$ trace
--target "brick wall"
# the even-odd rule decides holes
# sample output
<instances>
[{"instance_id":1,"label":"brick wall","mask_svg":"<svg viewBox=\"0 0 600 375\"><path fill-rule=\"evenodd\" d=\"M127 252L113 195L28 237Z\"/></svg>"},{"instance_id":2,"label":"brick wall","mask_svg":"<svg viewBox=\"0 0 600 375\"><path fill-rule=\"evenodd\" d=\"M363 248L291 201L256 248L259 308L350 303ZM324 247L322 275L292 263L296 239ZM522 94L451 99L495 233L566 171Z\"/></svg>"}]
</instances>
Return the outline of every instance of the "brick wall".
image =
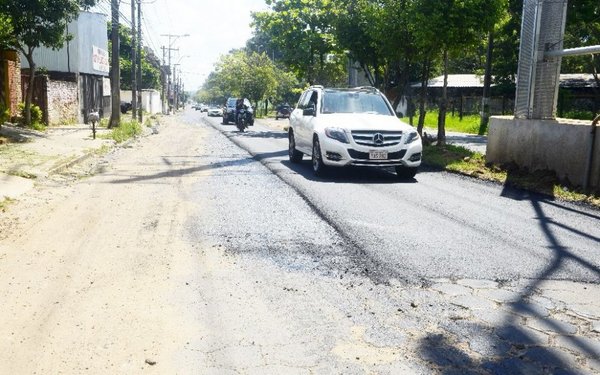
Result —
<instances>
[{"instance_id":1,"label":"brick wall","mask_svg":"<svg viewBox=\"0 0 600 375\"><path fill-rule=\"evenodd\" d=\"M21 74L19 56L15 51L0 51L0 61L4 66L2 80L4 84L1 89L6 91L3 96L7 101L7 106L10 110L11 116L17 115L18 110L17 106L21 101L22 96L21 85Z\"/></svg>"},{"instance_id":2,"label":"brick wall","mask_svg":"<svg viewBox=\"0 0 600 375\"><path fill-rule=\"evenodd\" d=\"M9 96L11 115L18 115L18 105L21 101L22 96L21 87L21 79L20 64L19 59L17 54L16 61L8 61L8 71L10 92L10 96Z\"/></svg>"},{"instance_id":3,"label":"brick wall","mask_svg":"<svg viewBox=\"0 0 600 375\"><path fill-rule=\"evenodd\" d=\"M74 124L79 122L79 109L78 86L77 82L50 80L48 82L47 94L48 96L48 119L49 125L59 125Z\"/></svg>"}]
</instances>

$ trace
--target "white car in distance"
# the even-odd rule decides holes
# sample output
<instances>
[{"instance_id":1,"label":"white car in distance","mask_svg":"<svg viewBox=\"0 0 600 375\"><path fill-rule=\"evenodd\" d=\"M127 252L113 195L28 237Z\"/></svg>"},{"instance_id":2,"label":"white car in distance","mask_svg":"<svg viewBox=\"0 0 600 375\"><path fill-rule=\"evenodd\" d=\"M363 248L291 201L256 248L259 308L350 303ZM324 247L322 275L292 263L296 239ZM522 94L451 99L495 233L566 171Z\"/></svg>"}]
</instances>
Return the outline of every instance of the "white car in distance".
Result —
<instances>
[{"instance_id":1,"label":"white car in distance","mask_svg":"<svg viewBox=\"0 0 600 375\"><path fill-rule=\"evenodd\" d=\"M222 108L214 106L213 106L209 108L208 107L207 114L210 117L220 117L223 115L223 111Z\"/></svg>"},{"instance_id":2,"label":"white car in distance","mask_svg":"<svg viewBox=\"0 0 600 375\"><path fill-rule=\"evenodd\" d=\"M313 169L315 175L322 175L328 167L361 166L394 167L398 177L409 179L414 177L421 163L422 153L422 142L416 130L396 117L392 106L382 93L373 87L363 87L347 89L327 88L320 86L312 86L302 94L296 108L290 116L290 126L288 131L289 147L289 158L292 163L299 163L305 154L311 156Z\"/></svg>"}]
</instances>

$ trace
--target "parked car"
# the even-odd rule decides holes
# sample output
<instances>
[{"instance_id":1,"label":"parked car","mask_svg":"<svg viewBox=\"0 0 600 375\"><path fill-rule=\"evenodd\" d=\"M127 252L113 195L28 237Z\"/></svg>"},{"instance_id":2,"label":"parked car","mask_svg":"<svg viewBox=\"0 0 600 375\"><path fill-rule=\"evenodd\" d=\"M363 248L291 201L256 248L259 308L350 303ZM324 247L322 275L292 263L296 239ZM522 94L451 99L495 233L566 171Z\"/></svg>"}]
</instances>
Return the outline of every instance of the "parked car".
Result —
<instances>
[{"instance_id":1,"label":"parked car","mask_svg":"<svg viewBox=\"0 0 600 375\"><path fill-rule=\"evenodd\" d=\"M222 108L214 106L211 106L207 111L207 115L210 117L218 117L223 116L223 112Z\"/></svg>"},{"instance_id":2,"label":"parked car","mask_svg":"<svg viewBox=\"0 0 600 375\"><path fill-rule=\"evenodd\" d=\"M226 125L230 122L233 123L235 122L235 114L237 98L231 97L229 98L228 98L223 109L223 124Z\"/></svg>"},{"instance_id":3,"label":"parked car","mask_svg":"<svg viewBox=\"0 0 600 375\"><path fill-rule=\"evenodd\" d=\"M226 125L231 122L231 123L235 123L236 102L237 102L238 98L230 97L227 101L223 110L223 124ZM253 109L249 100L244 98L244 104L248 110L248 115L250 118L248 125L252 126L254 123Z\"/></svg>"},{"instance_id":4,"label":"parked car","mask_svg":"<svg viewBox=\"0 0 600 375\"><path fill-rule=\"evenodd\" d=\"M278 106L277 105L275 119L277 120L280 118L289 118L292 111L291 105L287 104L283 104Z\"/></svg>"},{"instance_id":5,"label":"parked car","mask_svg":"<svg viewBox=\"0 0 600 375\"><path fill-rule=\"evenodd\" d=\"M288 131L289 145L289 160L294 163L300 162L305 154L311 156L313 169L315 175L322 175L328 167L361 166L394 167L398 176L402 178L414 178L421 163L422 151L421 138L415 129L397 118L389 101L377 89L370 87L347 89L325 88L321 86L312 86L303 93L296 108L290 116L290 126Z\"/></svg>"},{"instance_id":6,"label":"parked car","mask_svg":"<svg viewBox=\"0 0 600 375\"><path fill-rule=\"evenodd\" d=\"M122 114L124 114L128 112L128 111L132 109L132 104L129 102L121 101L120 104L120 110Z\"/></svg>"}]
</instances>

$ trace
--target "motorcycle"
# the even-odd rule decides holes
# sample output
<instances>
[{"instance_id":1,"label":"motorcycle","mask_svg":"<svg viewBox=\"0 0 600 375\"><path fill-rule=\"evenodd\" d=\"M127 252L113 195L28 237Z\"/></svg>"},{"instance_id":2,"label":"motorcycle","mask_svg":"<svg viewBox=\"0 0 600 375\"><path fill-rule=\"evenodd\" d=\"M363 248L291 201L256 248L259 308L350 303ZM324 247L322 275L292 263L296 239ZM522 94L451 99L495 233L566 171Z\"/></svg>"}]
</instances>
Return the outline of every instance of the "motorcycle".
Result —
<instances>
[{"instance_id":1,"label":"motorcycle","mask_svg":"<svg viewBox=\"0 0 600 375\"><path fill-rule=\"evenodd\" d=\"M247 114L247 109L245 108L240 108L238 112L237 120L236 125L239 131L242 132L248 127Z\"/></svg>"}]
</instances>

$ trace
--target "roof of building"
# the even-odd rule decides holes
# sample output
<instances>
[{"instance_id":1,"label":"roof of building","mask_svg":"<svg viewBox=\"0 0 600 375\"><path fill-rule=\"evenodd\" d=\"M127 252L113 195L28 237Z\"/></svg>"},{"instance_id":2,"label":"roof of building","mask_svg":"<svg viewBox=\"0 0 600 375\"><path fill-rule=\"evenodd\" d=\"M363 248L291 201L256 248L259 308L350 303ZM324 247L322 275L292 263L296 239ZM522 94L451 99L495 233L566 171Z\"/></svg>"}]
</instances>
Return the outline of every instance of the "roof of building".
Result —
<instances>
[{"instance_id":1,"label":"roof of building","mask_svg":"<svg viewBox=\"0 0 600 375\"><path fill-rule=\"evenodd\" d=\"M448 74L448 88L483 88L483 76L474 74ZM593 74L560 74L560 86L563 87L578 88L597 87ZM442 88L444 84L444 75L430 79L428 82L428 87L433 88ZM411 87L417 88L421 86L420 82L411 84Z\"/></svg>"}]
</instances>

